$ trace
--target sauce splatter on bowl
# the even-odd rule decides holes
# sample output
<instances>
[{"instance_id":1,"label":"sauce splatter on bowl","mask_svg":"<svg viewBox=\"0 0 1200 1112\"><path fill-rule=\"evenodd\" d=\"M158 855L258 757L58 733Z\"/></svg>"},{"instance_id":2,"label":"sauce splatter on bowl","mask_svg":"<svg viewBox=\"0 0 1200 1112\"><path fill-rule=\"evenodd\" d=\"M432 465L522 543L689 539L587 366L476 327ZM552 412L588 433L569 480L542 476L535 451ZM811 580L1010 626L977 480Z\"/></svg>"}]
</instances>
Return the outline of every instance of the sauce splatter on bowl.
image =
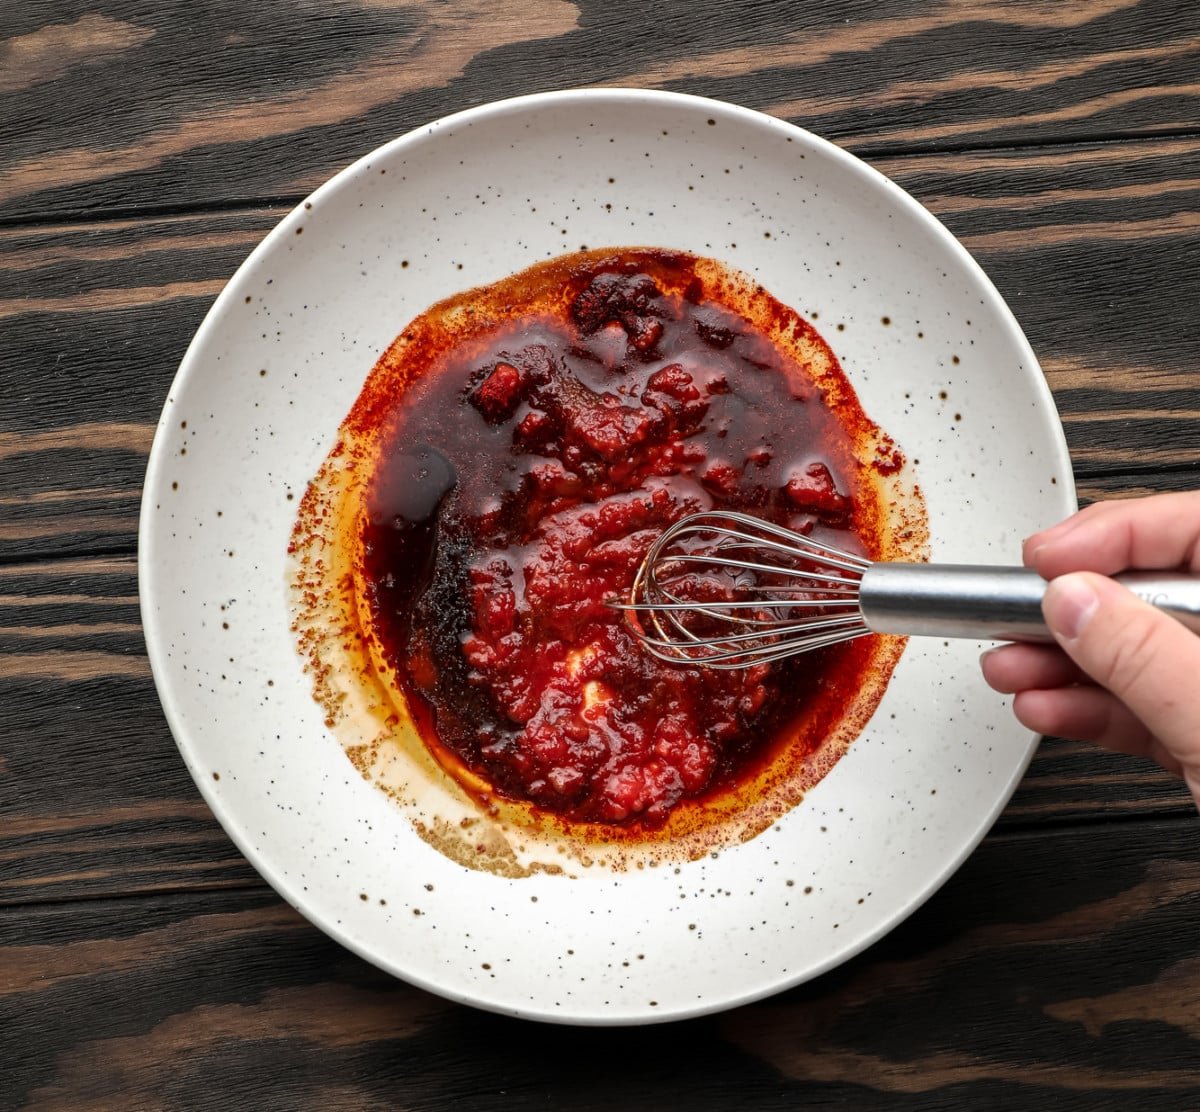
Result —
<instances>
[{"instance_id":1,"label":"sauce splatter on bowl","mask_svg":"<svg viewBox=\"0 0 1200 1112\"><path fill-rule=\"evenodd\" d=\"M811 325L747 277L709 258L652 249L614 249L571 254L439 303L411 323L377 363L303 501L294 530L296 629L319 699L357 767L410 809L419 832L458 861L514 875L569 863L621 865L703 853L762 831L827 773L871 716L903 648L899 639L875 637L751 670L717 673L663 663L642 652L607 600L625 596L645 551L658 533L687 513L710 508L742 509L876 559L923 559L927 535L922 501L895 442L866 416L830 348Z\"/></svg>"}]
</instances>

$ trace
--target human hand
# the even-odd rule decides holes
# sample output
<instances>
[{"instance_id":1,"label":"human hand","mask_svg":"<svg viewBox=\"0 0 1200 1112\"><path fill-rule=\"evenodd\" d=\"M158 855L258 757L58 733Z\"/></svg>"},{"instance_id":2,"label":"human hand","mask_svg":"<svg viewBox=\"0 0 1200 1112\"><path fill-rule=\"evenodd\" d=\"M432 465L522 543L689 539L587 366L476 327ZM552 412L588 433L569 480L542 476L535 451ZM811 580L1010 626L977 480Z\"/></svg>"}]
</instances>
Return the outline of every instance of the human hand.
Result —
<instances>
[{"instance_id":1,"label":"human hand","mask_svg":"<svg viewBox=\"0 0 1200 1112\"><path fill-rule=\"evenodd\" d=\"M1024 542L1023 561L1050 581L1043 603L1043 615L1058 645L1013 644L987 652L982 661L984 678L997 691L1014 694L1014 713L1025 726L1040 733L1092 741L1113 750L1151 758L1185 780L1200 808L1200 637L1105 576L1132 569L1200 570L1200 495L1199 491L1095 504Z\"/></svg>"}]
</instances>

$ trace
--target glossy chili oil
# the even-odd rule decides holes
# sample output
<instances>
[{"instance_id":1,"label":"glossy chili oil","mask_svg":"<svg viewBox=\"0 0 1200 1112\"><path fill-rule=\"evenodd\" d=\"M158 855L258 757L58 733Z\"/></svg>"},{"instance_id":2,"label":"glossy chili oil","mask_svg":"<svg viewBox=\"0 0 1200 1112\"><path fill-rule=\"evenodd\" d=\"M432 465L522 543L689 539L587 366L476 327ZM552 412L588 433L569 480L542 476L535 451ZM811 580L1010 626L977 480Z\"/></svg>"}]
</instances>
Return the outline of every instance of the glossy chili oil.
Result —
<instances>
[{"instance_id":1,"label":"glossy chili oil","mask_svg":"<svg viewBox=\"0 0 1200 1112\"><path fill-rule=\"evenodd\" d=\"M407 366L376 380L389 391L365 392L350 419L383 435L361 519L361 591L379 650L402 687L431 748L500 794L569 819L653 829L684 799L702 799L762 767L782 743L815 749L857 691L869 654L858 644L735 673L664 664L643 652L607 600L626 596L638 565L656 534L684 514L711 507L745 510L874 556L877 518L853 451L868 424L856 405L836 405L841 371L810 325L771 298L772 327L821 348L839 381L821 380L697 276L692 256L641 250L584 259L552 271L536 290L514 278L515 317L493 312L485 327L413 330ZM788 731L799 706L809 711L804 738ZM900 464L895 453L877 462L881 473Z\"/></svg>"}]
</instances>

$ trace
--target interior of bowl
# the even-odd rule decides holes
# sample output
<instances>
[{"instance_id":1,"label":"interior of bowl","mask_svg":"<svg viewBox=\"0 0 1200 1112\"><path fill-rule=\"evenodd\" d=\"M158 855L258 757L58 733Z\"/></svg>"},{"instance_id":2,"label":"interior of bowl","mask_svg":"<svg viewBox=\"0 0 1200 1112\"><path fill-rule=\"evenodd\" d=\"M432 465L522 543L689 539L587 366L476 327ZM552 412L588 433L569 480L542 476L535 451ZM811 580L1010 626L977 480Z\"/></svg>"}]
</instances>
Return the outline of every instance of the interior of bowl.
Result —
<instances>
[{"instance_id":1,"label":"interior of bowl","mask_svg":"<svg viewBox=\"0 0 1200 1112\"><path fill-rule=\"evenodd\" d=\"M383 146L323 186L278 226L231 280L191 345L164 410L145 486L140 552L144 621L155 678L180 751L220 821L267 880L316 924L378 965L441 994L504 1012L570 1023L659 1021L728 1007L816 975L870 943L929 895L975 845L1012 792L1036 742L977 677L977 643L911 642L869 727L806 800L754 841L672 869L509 880L459 867L422 842L392 802L359 777L327 730L292 641L285 556L297 504L376 359L408 321L437 300L577 248L644 244L710 255L750 274L815 325L836 352L866 411L895 437L914 465L926 499L935 561L1015 563L1021 538L1074 509L1070 466L1054 406L1028 344L987 278L941 226L901 191L842 151L792 126L725 104L672 94L599 90L520 98L454 116Z\"/></svg>"}]
</instances>

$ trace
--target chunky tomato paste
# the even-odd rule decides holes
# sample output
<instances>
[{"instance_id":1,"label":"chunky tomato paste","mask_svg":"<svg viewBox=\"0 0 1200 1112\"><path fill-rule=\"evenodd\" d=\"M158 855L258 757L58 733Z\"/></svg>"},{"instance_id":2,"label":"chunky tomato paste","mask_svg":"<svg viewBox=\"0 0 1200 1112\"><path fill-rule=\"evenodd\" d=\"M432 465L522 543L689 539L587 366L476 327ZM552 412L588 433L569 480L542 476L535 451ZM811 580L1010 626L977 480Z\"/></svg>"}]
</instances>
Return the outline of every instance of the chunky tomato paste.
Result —
<instances>
[{"instance_id":1,"label":"chunky tomato paste","mask_svg":"<svg viewBox=\"0 0 1200 1112\"><path fill-rule=\"evenodd\" d=\"M747 511L873 557L885 555L886 511L874 479L901 467L899 451L863 414L832 353L807 321L743 277L687 254L626 249L567 257L442 304L412 324L377 368L343 428L343 444L371 445L354 466L370 469L356 523L355 589L365 637L441 764L479 790L529 804L564 821L653 830L683 802L708 800L777 759L783 745L792 769L813 755L849 711L876 656L861 642L746 671L720 672L664 663L645 653L608 600L625 598L646 548L663 529L685 514L712 507Z\"/></svg>"}]
</instances>

